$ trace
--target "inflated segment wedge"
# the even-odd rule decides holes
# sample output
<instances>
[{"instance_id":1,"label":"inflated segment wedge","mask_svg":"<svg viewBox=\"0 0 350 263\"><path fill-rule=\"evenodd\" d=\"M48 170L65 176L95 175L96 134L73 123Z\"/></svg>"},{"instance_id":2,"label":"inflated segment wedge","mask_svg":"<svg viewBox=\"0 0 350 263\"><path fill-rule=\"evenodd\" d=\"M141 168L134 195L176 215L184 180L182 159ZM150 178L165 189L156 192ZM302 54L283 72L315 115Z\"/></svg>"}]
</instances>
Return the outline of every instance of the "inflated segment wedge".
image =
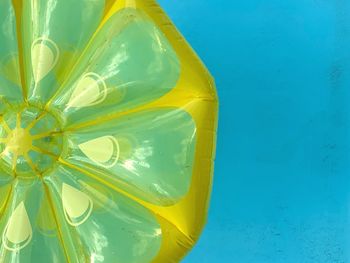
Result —
<instances>
[{"instance_id":1,"label":"inflated segment wedge","mask_svg":"<svg viewBox=\"0 0 350 263\"><path fill-rule=\"evenodd\" d=\"M0 6L0 145L0 262L72 262L76 263L97 262L177 262L187 253L197 240L205 223L211 186L217 121L217 98L213 80L203 65L153 0L1 0Z\"/></svg>"}]
</instances>

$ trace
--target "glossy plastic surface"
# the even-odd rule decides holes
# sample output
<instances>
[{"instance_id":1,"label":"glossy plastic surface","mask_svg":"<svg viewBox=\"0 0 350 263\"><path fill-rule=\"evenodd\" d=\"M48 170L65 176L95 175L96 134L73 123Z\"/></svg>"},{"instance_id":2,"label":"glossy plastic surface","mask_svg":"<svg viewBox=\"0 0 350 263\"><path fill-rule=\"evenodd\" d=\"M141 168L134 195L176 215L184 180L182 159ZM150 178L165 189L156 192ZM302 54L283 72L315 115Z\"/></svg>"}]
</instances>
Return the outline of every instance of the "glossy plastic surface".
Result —
<instances>
[{"instance_id":1,"label":"glossy plastic surface","mask_svg":"<svg viewBox=\"0 0 350 263\"><path fill-rule=\"evenodd\" d=\"M217 116L217 99L213 81L205 68L154 1L52 0L3 0L0 4L0 67L0 248L0 262L178 262L195 243L205 223L212 176Z\"/></svg>"}]
</instances>

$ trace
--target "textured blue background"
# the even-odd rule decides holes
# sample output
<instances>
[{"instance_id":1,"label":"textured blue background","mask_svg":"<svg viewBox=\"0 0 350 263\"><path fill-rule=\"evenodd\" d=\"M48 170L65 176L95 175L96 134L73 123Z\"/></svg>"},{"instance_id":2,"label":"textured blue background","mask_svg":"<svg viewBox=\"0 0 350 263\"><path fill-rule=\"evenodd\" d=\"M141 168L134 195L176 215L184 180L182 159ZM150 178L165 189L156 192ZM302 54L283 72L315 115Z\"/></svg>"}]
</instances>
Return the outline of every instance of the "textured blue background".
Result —
<instances>
[{"instance_id":1,"label":"textured blue background","mask_svg":"<svg viewBox=\"0 0 350 263\"><path fill-rule=\"evenodd\" d=\"M218 0L193 0L181 1L159 0L161 4L206 64L216 79L221 104L215 179L208 224L198 244L183 262L292 263L350 263L350 125L350 2L346 0L248 0L240 1Z\"/></svg>"}]
</instances>

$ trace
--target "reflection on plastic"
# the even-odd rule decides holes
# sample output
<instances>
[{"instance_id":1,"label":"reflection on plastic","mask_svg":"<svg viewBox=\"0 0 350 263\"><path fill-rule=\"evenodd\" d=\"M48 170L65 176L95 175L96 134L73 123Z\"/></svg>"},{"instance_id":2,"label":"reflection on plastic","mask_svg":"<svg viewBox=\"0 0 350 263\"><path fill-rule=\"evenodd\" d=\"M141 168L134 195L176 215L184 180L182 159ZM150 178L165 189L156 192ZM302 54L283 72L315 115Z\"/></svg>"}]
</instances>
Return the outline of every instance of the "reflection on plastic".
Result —
<instances>
[{"instance_id":1,"label":"reflection on plastic","mask_svg":"<svg viewBox=\"0 0 350 263\"><path fill-rule=\"evenodd\" d=\"M2 0L0 6L0 78L0 262L99 262L178 262L189 250L198 238L205 223L212 177L217 119L217 98L213 80L203 65L152 0L100 0L51 0Z\"/></svg>"}]
</instances>

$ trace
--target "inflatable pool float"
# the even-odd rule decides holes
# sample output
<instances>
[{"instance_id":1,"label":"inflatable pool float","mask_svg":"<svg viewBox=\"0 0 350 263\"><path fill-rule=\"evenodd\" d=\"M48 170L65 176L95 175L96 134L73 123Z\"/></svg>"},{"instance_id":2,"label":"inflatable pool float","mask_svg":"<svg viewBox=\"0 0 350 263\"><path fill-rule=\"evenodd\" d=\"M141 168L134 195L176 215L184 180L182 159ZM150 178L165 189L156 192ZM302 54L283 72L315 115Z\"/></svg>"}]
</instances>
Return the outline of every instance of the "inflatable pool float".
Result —
<instances>
[{"instance_id":1,"label":"inflatable pool float","mask_svg":"<svg viewBox=\"0 0 350 263\"><path fill-rule=\"evenodd\" d=\"M217 122L217 97L213 81L209 73L157 4L149 0L74 0L2 0L0 4L0 163L0 262L123 262L179 262L196 242L205 223L211 186Z\"/></svg>"}]
</instances>

